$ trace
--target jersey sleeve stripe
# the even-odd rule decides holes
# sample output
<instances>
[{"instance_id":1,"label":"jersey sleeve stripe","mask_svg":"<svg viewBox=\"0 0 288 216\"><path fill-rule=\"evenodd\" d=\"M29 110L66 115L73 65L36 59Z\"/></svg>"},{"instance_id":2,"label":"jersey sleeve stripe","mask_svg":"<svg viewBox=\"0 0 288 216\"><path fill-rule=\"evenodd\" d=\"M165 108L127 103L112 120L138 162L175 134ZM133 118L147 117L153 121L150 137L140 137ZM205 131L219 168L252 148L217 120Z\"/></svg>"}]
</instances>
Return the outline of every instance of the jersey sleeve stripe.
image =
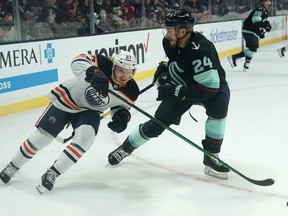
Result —
<instances>
[{"instance_id":1,"label":"jersey sleeve stripe","mask_svg":"<svg viewBox=\"0 0 288 216\"><path fill-rule=\"evenodd\" d=\"M81 54L73 58L72 62L79 60L83 60L89 62L91 62L91 60L88 56L84 54Z\"/></svg>"},{"instance_id":2,"label":"jersey sleeve stripe","mask_svg":"<svg viewBox=\"0 0 288 216\"><path fill-rule=\"evenodd\" d=\"M194 75L194 80L198 83L208 88L215 89L219 89L220 87L220 79L218 73L218 71L214 69L213 69L206 71L202 73L197 73L199 74Z\"/></svg>"},{"instance_id":3,"label":"jersey sleeve stripe","mask_svg":"<svg viewBox=\"0 0 288 216\"><path fill-rule=\"evenodd\" d=\"M58 87L56 87L54 92L56 92L61 96L60 99L57 100L61 100L61 97L65 103L66 104L72 109L76 110L80 110L80 108L74 104L73 103L68 97L66 97L65 93Z\"/></svg>"},{"instance_id":4,"label":"jersey sleeve stripe","mask_svg":"<svg viewBox=\"0 0 288 216\"><path fill-rule=\"evenodd\" d=\"M198 87L203 90L209 92L217 93L219 90L220 89L216 89L208 88L200 84L197 84Z\"/></svg>"}]
</instances>

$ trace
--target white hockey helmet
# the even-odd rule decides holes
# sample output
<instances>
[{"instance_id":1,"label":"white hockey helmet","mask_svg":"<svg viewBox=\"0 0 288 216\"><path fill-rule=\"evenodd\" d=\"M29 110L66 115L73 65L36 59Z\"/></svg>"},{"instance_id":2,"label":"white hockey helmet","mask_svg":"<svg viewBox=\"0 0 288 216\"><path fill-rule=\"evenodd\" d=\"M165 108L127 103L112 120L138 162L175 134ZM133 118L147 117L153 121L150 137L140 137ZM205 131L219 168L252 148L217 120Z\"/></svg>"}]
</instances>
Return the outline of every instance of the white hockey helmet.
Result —
<instances>
[{"instance_id":1,"label":"white hockey helmet","mask_svg":"<svg viewBox=\"0 0 288 216\"><path fill-rule=\"evenodd\" d=\"M121 50L117 53L115 53L112 55L112 59L114 66L116 65L125 69L133 69L131 70L135 71L137 66L137 62L136 58L133 53L127 51Z\"/></svg>"}]
</instances>

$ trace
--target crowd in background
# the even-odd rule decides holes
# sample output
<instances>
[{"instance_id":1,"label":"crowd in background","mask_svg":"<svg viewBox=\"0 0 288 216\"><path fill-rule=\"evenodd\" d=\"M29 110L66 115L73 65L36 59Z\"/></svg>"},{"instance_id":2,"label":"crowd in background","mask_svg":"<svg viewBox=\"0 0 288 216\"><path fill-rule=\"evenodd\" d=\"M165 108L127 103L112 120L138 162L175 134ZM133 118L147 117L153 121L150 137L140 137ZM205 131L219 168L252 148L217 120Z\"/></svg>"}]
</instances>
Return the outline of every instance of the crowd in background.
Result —
<instances>
[{"instance_id":1,"label":"crowd in background","mask_svg":"<svg viewBox=\"0 0 288 216\"><path fill-rule=\"evenodd\" d=\"M71 37L112 32L132 30L148 28L157 28L161 27L162 21L166 14L170 11L180 7L192 11L196 18L196 23L201 23L245 18L258 2L249 0L150 0L0 0L0 43L15 41L22 41L55 38ZM278 0L274 5L272 0L272 15L281 15L277 12L285 13L288 8L288 0ZM19 18L18 24L14 18L17 14Z\"/></svg>"}]
</instances>

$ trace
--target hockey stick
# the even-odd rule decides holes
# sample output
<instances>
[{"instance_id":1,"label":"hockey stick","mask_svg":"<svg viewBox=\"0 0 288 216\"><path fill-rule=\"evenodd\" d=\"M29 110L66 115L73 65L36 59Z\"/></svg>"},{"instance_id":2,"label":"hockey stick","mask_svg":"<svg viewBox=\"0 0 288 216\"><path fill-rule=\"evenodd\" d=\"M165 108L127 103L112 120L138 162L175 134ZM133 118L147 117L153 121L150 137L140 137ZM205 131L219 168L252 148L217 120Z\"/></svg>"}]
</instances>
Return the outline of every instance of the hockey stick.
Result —
<instances>
[{"instance_id":1,"label":"hockey stick","mask_svg":"<svg viewBox=\"0 0 288 216\"><path fill-rule=\"evenodd\" d=\"M135 109L156 123L169 131L181 139L188 143L202 152L206 155L215 159L219 161L225 166L238 175L251 183L256 185L263 186L268 186L273 185L275 181L272 179L271 178L262 180L258 180L252 179L239 172L239 171L235 169L220 159L215 157L214 155L202 148L181 134L173 129L166 125L161 121L152 116L137 106L131 103L119 95L114 92L110 90L109 89L109 93L110 93L127 104Z\"/></svg>"},{"instance_id":2,"label":"hockey stick","mask_svg":"<svg viewBox=\"0 0 288 216\"><path fill-rule=\"evenodd\" d=\"M152 87L154 86L154 83L152 83L150 84L141 90L139 91L139 95L140 95L151 88ZM112 111L108 111L102 115L101 118L102 119L107 117L111 112Z\"/></svg>"},{"instance_id":3,"label":"hockey stick","mask_svg":"<svg viewBox=\"0 0 288 216\"><path fill-rule=\"evenodd\" d=\"M55 139L56 141L63 144L67 142L73 138L75 134L74 132L74 130L70 136L66 138L61 138L63 137L57 136ZM139 91L139 95L140 95L148 90L153 87L155 83L152 83L150 84L141 90ZM101 114L101 119L106 118L111 112L112 111L107 111L107 112L102 115Z\"/></svg>"}]
</instances>

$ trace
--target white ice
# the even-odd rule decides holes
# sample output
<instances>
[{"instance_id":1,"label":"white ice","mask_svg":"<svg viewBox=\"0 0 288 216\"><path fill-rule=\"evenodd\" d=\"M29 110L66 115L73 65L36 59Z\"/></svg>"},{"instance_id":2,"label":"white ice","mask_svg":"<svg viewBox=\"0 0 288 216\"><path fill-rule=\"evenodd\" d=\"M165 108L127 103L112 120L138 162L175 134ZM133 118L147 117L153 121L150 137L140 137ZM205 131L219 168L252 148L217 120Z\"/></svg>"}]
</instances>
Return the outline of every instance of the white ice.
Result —
<instances>
[{"instance_id":1,"label":"white ice","mask_svg":"<svg viewBox=\"0 0 288 216\"><path fill-rule=\"evenodd\" d=\"M231 100L228 117L225 137L220 156L222 160L248 177L259 180L270 178L275 179L275 184L268 187L258 186L250 183L234 173L230 171L228 180L215 179L204 174L202 161L203 153L167 130L159 138L151 140L143 146L138 149L118 166L114 167L107 167L107 155L119 145L138 124L147 121L147 117L132 109L132 119L126 131L121 134L112 133L106 126L110 119L103 119L95 143L82 159L57 180L53 191L42 195L38 194L35 187L40 182L40 178L47 168L51 166L60 154L65 146L54 141L51 145L39 152L30 162L25 165L7 185L0 181L0 216L12 215L23 216L61 216L65 215L74 216L198 216L272 216L282 216L288 214L288 169L288 57L288 53L284 58L280 58L276 50L288 41L278 43L260 48L251 63L250 72L242 72L243 60L239 60L237 69L231 68L226 58L221 59L231 90ZM35 129L34 124L45 107L31 110L0 118L0 137L1 141L0 162L0 169L4 168L21 144ZM171 127L200 146L204 136L205 110L201 107L191 107L191 113L199 122L194 122L187 112L182 118L181 125ZM153 116L158 104L155 100L157 92L155 87L141 95L136 105ZM151 83L151 78L139 82L139 87L143 88ZM69 129L61 133L62 138L68 136L71 131Z\"/></svg>"}]
</instances>

